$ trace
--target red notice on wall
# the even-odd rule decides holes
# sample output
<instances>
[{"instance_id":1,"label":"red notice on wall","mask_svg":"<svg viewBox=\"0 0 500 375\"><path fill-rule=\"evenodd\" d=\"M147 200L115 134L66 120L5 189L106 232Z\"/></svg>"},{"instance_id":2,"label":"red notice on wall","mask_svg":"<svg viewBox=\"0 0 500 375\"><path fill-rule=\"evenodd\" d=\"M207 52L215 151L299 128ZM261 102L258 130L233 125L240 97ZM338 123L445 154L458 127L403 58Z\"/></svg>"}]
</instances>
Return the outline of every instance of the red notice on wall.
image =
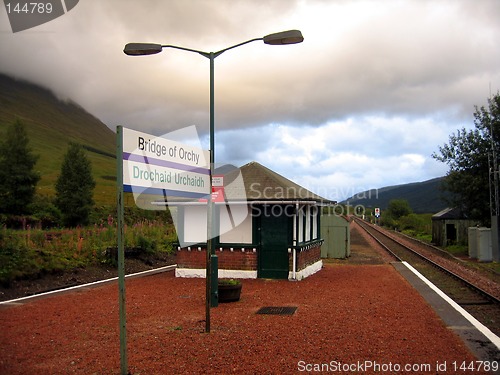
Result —
<instances>
[{"instance_id":1,"label":"red notice on wall","mask_svg":"<svg viewBox=\"0 0 500 375\"><path fill-rule=\"evenodd\" d=\"M214 175L212 178L212 192L211 197L213 202L225 202L224 189L223 176L221 175ZM204 198L199 199L200 202L204 202L208 201Z\"/></svg>"}]
</instances>

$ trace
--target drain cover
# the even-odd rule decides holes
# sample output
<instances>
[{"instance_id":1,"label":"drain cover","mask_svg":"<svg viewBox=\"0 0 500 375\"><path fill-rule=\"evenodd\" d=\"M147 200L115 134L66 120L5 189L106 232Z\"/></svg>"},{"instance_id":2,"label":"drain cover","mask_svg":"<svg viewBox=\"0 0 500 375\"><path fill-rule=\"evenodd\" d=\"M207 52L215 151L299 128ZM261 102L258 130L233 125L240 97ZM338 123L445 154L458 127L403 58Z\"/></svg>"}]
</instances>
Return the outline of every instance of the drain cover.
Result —
<instances>
[{"instance_id":1,"label":"drain cover","mask_svg":"<svg viewBox=\"0 0 500 375\"><path fill-rule=\"evenodd\" d=\"M293 315L297 309L297 307L287 306L282 307L278 306L269 306L267 307L263 307L258 310L256 314L280 315Z\"/></svg>"}]
</instances>

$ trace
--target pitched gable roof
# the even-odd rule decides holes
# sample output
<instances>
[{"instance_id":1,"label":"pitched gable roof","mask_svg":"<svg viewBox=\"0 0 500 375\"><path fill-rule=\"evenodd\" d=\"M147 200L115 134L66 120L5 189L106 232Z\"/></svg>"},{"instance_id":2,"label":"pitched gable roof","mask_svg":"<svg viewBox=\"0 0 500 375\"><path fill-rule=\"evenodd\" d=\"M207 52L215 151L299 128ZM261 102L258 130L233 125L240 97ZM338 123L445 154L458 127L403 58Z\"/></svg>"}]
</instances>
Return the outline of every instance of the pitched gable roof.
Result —
<instances>
[{"instance_id":1,"label":"pitched gable roof","mask_svg":"<svg viewBox=\"0 0 500 375\"><path fill-rule=\"evenodd\" d=\"M231 171L224 175L225 194L230 199L238 199L252 201L272 201L281 200L285 201L308 200L312 201L330 203L331 201L316 194L260 164L254 161ZM233 183L240 175L243 179L243 184Z\"/></svg>"}]
</instances>

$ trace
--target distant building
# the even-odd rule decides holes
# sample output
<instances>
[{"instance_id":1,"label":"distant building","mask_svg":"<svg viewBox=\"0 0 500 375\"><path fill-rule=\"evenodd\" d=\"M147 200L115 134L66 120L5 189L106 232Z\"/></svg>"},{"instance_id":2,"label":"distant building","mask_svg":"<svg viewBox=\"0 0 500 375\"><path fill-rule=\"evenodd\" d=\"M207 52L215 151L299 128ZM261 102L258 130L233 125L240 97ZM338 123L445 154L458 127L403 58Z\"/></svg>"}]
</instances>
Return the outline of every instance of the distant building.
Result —
<instances>
[{"instance_id":1,"label":"distant building","mask_svg":"<svg viewBox=\"0 0 500 375\"><path fill-rule=\"evenodd\" d=\"M459 208L446 208L432 216L432 241L435 245L445 247L454 244L468 244L468 228L477 225L477 223L467 218Z\"/></svg>"},{"instance_id":2,"label":"distant building","mask_svg":"<svg viewBox=\"0 0 500 375\"><path fill-rule=\"evenodd\" d=\"M320 270L322 266L321 255L321 247L323 240L320 235L320 222L321 206L330 202L258 163L252 162L224 174L224 200L221 194L215 201L215 231L221 234L215 238L215 254L218 258L219 277L249 278L302 279ZM184 230L178 234L181 243L188 244L178 248L176 277L205 277L206 257L206 217L206 204L178 206L178 220L184 223ZM242 177L243 183L239 184L231 183ZM204 236L204 242L199 241Z\"/></svg>"}]
</instances>

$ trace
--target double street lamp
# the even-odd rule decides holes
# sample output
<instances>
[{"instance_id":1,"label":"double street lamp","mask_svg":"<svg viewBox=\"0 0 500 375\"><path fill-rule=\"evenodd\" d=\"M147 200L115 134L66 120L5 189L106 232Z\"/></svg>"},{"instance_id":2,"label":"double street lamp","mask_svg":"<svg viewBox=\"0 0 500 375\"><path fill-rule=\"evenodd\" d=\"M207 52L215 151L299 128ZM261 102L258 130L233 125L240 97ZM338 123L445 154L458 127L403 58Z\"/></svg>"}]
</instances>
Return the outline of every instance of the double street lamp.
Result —
<instances>
[{"instance_id":1,"label":"double street lamp","mask_svg":"<svg viewBox=\"0 0 500 375\"><path fill-rule=\"evenodd\" d=\"M210 193L208 201L207 224L207 254L206 277L206 332L210 332L210 304L211 294L212 276L217 277L217 273L216 258L212 270L212 258L215 257L214 252L213 233L214 213L213 202L211 198L212 188L212 177L214 173L215 145L214 137L215 129L214 102L214 59L229 50L252 42L262 40L265 44L274 45L284 45L300 43L304 40L303 36L299 30L290 30L282 32L270 34L261 38L255 38L229 47L216 52L208 52L172 45L165 45L149 43L127 43L124 49L125 54L133 56L148 55L160 53L164 48L172 48L200 54L210 60L210 165Z\"/></svg>"}]
</instances>

